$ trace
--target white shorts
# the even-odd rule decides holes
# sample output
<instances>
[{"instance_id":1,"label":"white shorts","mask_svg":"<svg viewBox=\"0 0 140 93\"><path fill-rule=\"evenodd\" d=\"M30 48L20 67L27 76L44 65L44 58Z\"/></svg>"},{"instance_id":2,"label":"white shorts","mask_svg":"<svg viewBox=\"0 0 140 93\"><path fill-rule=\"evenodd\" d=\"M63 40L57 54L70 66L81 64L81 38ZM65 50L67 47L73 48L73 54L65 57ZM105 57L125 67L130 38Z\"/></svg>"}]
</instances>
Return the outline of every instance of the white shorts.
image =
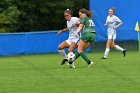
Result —
<instances>
[{"instance_id":1,"label":"white shorts","mask_svg":"<svg viewBox=\"0 0 140 93\"><path fill-rule=\"evenodd\" d=\"M77 44L79 40L79 38L68 38L66 41L70 46L72 43L73 42Z\"/></svg>"},{"instance_id":2,"label":"white shorts","mask_svg":"<svg viewBox=\"0 0 140 93\"><path fill-rule=\"evenodd\" d=\"M115 40L116 38L116 31L110 31L112 32L107 32L108 36L108 39L112 39Z\"/></svg>"}]
</instances>

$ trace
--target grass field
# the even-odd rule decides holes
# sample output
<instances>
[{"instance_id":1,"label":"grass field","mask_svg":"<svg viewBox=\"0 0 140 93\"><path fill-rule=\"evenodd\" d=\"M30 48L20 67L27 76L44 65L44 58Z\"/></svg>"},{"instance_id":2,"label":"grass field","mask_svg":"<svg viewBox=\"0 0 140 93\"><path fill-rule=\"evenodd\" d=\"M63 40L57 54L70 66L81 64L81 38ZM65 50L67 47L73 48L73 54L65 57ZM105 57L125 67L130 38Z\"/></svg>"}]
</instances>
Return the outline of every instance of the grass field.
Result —
<instances>
[{"instance_id":1,"label":"grass field","mask_svg":"<svg viewBox=\"0 0 140 93\"><path fill-rule=\"evenodd\" d=\"M79 58L75 63L76 67L75 69L70 69L67 65L61 66L60 65L60 61L63 60L61 56L57 54L35 55L26 56L10 57L1 57L0 60L0 93L139 93L140 91L140 54L136 52L128 52L126 58L123 58L121 53L119 52L112 52L109 54L109 58L106 60L99 60L100 56L101 58L104 52L100 53L96 52L98 53L87 53L88 56L94 61L94 65L90 68L87 68L87 66L83 59Z\"/></svg>"}]
</instances>

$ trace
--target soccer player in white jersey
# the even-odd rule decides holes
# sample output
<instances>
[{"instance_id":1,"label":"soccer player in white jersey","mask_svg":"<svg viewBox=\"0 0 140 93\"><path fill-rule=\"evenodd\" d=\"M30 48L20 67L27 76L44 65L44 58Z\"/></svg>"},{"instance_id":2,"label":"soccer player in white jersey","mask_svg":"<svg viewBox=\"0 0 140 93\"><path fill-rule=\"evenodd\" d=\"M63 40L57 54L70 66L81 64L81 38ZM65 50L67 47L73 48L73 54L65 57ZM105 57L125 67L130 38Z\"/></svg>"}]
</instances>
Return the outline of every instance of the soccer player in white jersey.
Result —
<instances>
[{"instance_id":1,"label":"soccer player in white jersey","mask_svg":"<svg viewBox=\"0 0 140 93\"><path fill-rule=\"evenodd\" d=\"M109 10L109 14L106 20L106 23L105 24L108 28L107 32L108 38L108 40L106 44L106 49L104 53L104 57L100 58L103 59L107 59L110 49L110 47L114 48L120 51L122 51L124 58L126 54L126 49L121 48L121 47L117 45L116 46L114 41L116 38L116 29L123 24L121 20L116 16L114 15L115 11L115 9L114 8L110 8Z\"/></svg>"},{"instance_id":2,"label":"soccer player in white jersey","mask_svg":"<svg viewBox=\"0 0 140 93\"><path fill-rule=\"evenodd\" d=\"M65 41L61 43L58 47L58 51L64 58L62 62L61 61L61 65L65 64L65 62L69 61L67 60L67 56L65 51L64 48L68 48L68 52L72 52L76 47L77 49L77 44L80 38L79 36L77 37L75 36L75 32L76 32L79 25L78 25L80 22L78 18L76 17L72 17L73 12L71 12L73 11L68 9L64 12L64 16L67 21L67 28L64 29L59 31L58 33L60 36L61 33L69 30L69 38ZM70 65L74 65L72 61L70 64L69 62Z\"/></svg>"}]
</instances>

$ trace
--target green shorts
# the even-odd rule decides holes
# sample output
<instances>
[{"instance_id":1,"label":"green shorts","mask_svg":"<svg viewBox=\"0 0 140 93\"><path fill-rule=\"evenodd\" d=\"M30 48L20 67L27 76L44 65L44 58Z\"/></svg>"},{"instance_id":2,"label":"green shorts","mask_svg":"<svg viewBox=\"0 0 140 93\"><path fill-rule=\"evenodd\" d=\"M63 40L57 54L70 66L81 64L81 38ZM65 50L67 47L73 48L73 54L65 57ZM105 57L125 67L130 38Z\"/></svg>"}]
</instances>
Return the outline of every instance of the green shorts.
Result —
<instances>
[{"instance_id":1,"label":"green shorts","mask_svg":"<svg viewBox=\"0 0 140 93\"><path fill-rule=\"evenodd\" d=\"M96 34L92 32L84 32L82 35L81 40L83 40L83 41L92 43L95 42L96 36Z\"/></svg>"}]
</instances>

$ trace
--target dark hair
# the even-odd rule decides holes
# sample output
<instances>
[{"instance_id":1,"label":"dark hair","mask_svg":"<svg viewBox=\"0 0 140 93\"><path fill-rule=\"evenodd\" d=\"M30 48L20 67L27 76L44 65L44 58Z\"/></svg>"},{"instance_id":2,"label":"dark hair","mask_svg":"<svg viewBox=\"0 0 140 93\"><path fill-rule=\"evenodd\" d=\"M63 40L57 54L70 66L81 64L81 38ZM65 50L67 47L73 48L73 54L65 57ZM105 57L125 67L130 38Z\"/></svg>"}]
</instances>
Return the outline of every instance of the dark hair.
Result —
<instances>
[{"instance_id":1,"label":"dark hair","mask_svg":"<svg viewBox=\"0 0 140 93\"><path fill-rule=\"evenodd\" d=\"M84 8L83 8L79 10L79 12L84 13L89 17L92 18L92 12Z\"/></svg>"},{"instance_id":2,"label":"dark hair","mask_svg":"<svg viewBox=\"0 0 140 93\"><path fill-rule=\"evenodd\" d=\"M109 9L112 10L115 15L115 8L112 7L112 8Z\"/></svg>"},{"instance_id":3,"label":"dark hair","mask_svg":"<svg viewBox=\"0 0 140 93\"><path fill-rule=\"evenodd\" d=\"M72 16L73 15L73 11L69 9L68 9L63 12L66 13L67 13L71 15Z\"/></svg>"}]
</instances>

